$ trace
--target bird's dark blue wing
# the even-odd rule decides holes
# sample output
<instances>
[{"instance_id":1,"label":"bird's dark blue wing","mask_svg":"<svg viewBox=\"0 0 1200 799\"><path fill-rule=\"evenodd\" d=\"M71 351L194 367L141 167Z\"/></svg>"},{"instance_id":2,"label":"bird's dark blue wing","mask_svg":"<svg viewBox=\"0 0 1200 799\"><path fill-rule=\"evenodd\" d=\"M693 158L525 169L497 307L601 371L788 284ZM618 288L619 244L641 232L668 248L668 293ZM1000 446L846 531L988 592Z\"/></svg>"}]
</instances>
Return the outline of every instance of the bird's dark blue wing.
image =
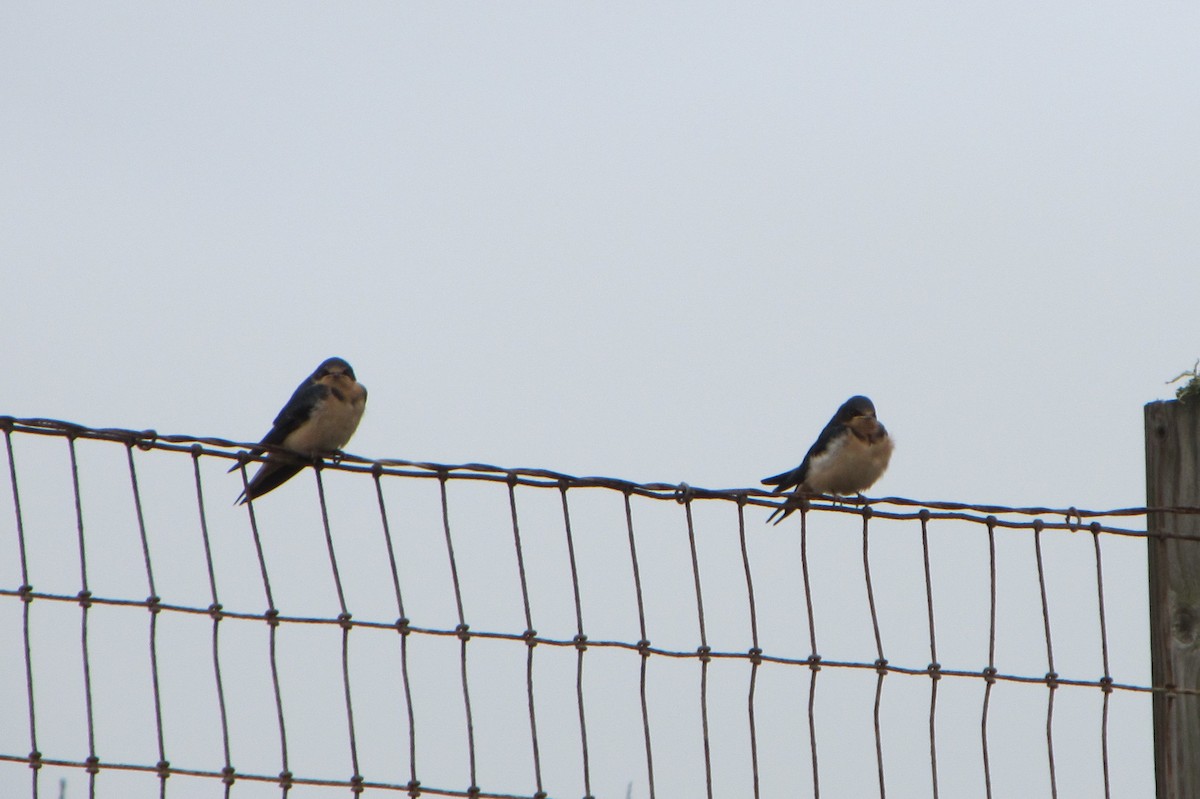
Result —
<instances>
[{"instance_id":1,"label":"bird's dark blue wing","mask_svg":"<svg viewBox=\"0 0 1200 799\"><path fill-rule=\"evenodd\" d=\"M287 437L311 417L313 412L318 405L328 394L330 390L327 386L307 381L296 390L275 419L272 428L260 443L271 445L281 445Z\"/></svg>"},{"instance_id":2,"label":"bird's dark blue wing","mask_svg":"<svg viewBox=\"0 0 1200 799\"><path fill-rule=\"evenodd\" d=\"M281 446L293 432L310 419L317 406L328 394L330 389L324 385L314 383L309 379L299 386L274 420L272 428L259 443L264 445ZM274 489L298 473L304 464L290 459L285 455L275 453L261 465L238 502L243 503L249 499L254 499ZM229 471L239 468L239 464L235 464ZM253 450L257 455L264 450Z\"/></svg>"},{"instance_id":3,"label":"bird's dark blue wing","mask_svg":"<svg viewBox=\"0 0 1200 799\"><path fill-rule=\"evenodd\" d=\"M761 480L762 484L775 486L773 491L777 493L796 486L802 483L806 475L808 467L807 457L799 466L793 469Z\"/></svg>"},{"instance_id":4,"label":"bird's dark blue wing","mask_svg":"<svg viewBox=\"0 0 1200 799\"><path fill-rule=\"evenodd\" d=\"M248 501L259 497L271 491L294 477L307 463L290 460L291 456L274 454L272 458L264 463L248 484L245 491L238 497L237 504L244 504Z\"/></svg>"},{"instance_id":5,"label":"bird's dark blue wing","mask_svg":"<svg viewBox=\"0 0 1200 799\"><path fill-rule=\"evenodd\" d=\"M845 431L845 425L838 421L835 416L824 428L806 454L800 465L791 470L762 480L762 484L775 486L774 492L778 493L800 485L805 481L812 459L825 452L836 438Z\"/></svg>"},{"instance_id":6,"label":"bird's dark blue wing","mask_svg":"<svg viewBox=\"0 0 1200 799\"><path fill-rule=\"evenodd\" d=\"M826 452L834 441L843 434L847 432L847 426L836 418L834 418L825 426L805 457L806 462Z\"/></svg>"}]
</instances>

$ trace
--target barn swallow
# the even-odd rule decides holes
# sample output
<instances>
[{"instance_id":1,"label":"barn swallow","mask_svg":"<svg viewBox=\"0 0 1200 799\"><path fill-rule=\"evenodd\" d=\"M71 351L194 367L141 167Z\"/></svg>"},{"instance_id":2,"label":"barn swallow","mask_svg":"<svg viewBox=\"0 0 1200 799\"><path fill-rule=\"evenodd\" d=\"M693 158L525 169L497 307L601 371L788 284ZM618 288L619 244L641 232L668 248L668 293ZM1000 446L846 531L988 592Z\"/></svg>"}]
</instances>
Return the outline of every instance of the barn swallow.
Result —
<instances>
[{"instance_id":1,"label":"barn swallow","mask_svg":"<svg viewBox=\"0 0 1200 799\"><path fill-rule=\"evenodd\" d=\"M857 395L844 402L821 432L799 466L792 470L762 480L763 484L777 486L773 489L776 494L792 487L796 489L783 507L777 508L766 521L778 516L777 525L802 503L804 497L811 494L833 494L838 495L859 494L878 480L886 469L893 450L893 443L884 427L877 419L874 405L868 397Z\"/></svg>"},{"instance_id":2,"label":"barn swallow","mask_svg":"<svg viewBox=\"0 0 1200 799\"><path fill-rule=\"evenodd\" d=\"M275 419L272 428L259 444L281 447L297 454L300 458L294 459L278 452L269 454L238 500L239 505L257 498L281 485L322 455L338 451L347 444L357 427L363 414L367 397L366 387L357 382L352 367L343 359L334 357L326 360L298 387Z\"/></svg>"}]
</instances>

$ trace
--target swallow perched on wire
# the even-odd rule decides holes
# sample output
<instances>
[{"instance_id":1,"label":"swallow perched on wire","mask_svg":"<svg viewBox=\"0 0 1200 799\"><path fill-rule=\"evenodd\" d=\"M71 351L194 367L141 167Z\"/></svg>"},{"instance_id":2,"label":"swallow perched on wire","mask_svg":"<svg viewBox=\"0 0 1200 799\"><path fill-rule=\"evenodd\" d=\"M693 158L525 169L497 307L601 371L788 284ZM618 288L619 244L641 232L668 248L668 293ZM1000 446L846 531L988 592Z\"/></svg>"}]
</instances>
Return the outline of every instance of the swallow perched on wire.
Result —
<instances>
[{"instance_id":1,"label":"swallow perched on wire","mask_svg":"<svg viewBox=\"0 0 1200 799\"><path fill-rule=\"evenodd\" d=\"M326 360L298 387L275 419L272 428L259 444L280 447L297 454L297 459L276 451L269 454L238 500L239 504L258 498L281 485L318 457L341 450L348 442L358 426L364 411L367 395L366 387L357 382L353 369L345 360L335 357Z\"/></svg>"},{"instance_id":2,"label":"swallow perched on wire","mask_svg":"<svg viewBox=\"0 0 1200 799\"><path fill-rule=\"evenodd\" d=\"M884 427L877 419L875 407L869 398L857 394L843 403L821 432L799 466L792 470L761 480L764 485L773 485L775 494L796 487L784 506L776 509L766 521L770 521L779 515L776 525L798 507L807 494L833 494L838 495L859 494L878 480L887 468L893 449L893 443Z\"/></svg>"}]
</instances>

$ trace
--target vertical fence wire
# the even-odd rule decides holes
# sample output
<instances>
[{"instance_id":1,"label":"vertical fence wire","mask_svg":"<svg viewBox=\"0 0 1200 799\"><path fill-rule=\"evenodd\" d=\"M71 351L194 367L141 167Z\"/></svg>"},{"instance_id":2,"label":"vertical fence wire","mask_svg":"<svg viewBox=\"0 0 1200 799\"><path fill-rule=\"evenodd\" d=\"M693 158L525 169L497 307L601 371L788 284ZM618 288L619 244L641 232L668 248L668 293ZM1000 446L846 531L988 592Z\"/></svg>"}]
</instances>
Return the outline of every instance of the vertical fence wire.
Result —
<instances>
[{"instance_id":1,"label":"vertical fence wire","mask_svg":"<svg viewBox=\"0 0 1200 799\"><path fill-rule=\"evenodd\" d=\"M29 759L31 775L31 799L39 799L39 778L41 766L41 754L38 748L32 650L30 630L30 614L32 598L25 533L12 440L12 427L5 425L6 449L14 507L21 578L19 592L22 603L22 629L30 746Z\"/></svg>"},{"instance_id":2,"label":"vertical fence wire","mask_svg":"<svg viewBox=\"0 0 1200 799\"><path fill-rule=\"evenodd\" d=\"M983 772L987 799L992 799L992 787L988 738L988 717L991 695L997 671L995 665L997 590L995 534L996 517L990 515L986 521L989 552L989 619L988 664L983 673L985 684L981 724L981 737Z\"/></svg>"},{"instance_id":3,"label":"vertical fence wire","mask_svg":"<svg viewBox=\"0 0 1200 799\"><path fill-rule=\"evenodd\" d=\"M1053 735L1053 720L1054 700L1058 676L1055 670L1053 652L1050 617L1047 598L1041 542L1041 535L1045 525L1041 519L1035 519L1033 540L1035 553L1043 619L1048 668L1046 679L1048 690L1047 708L1045 730L1050 785L1052 799L1056 799L1057 793Z\"/></svg>"},{"instance_id":4,"label":"vertical fence wire","mask_svg":"<svg viewBox=\"0 0 1200 799\"><path fill-rule=\"evenodd\" d=\"M350 749L352 773L350 780L352 793L356 796L363 792L363 779L359 766L358 747L354 717L349 662L349 640L352 616L347 607L330 525L320 463L318 462L314 469L322 523L329 557L330 565L336 588L341 613L337 617L342 631L341 646L342 680Z\"/></svg>"},{"instance_id":5,"label":"vertical fence wire","mask_svg":"<svg viewBox=\"0 0 1200 799\"><path fill-rule=\"evenodd\" d=\"M582 764L585 795L584 799L592 799L589 750L584 698L584 657L587 647L587 637L584 632L581 595L578 573L578 569L567 494L569 485L563 480L559 486L563 513L564 529L567 544L577 624L577 631L574 641L577 652L576 677L576 692L581 740Z\"/></svg>"},{"instance_id":6,"label":"vertical fence wire","mask_svg":"<svg viewBox=\"0 0 1200 799\"><path fill-rule=\"evenodd\" d=\"M647 665L650 643L647 634L643 593L635 540L630 491L626 488L623 492L624 504L638 615L640 637L638 644L640 667L639 689L645 749L649 799L655 799L655 787L652 748L647 696Z\"/></svg>"},{"instance_id":7,"label":"vertical fence wire","mask_svg":"<svg viewBox=\"0 0 1200 799\"><path fill-rule=\"evenodd\" d=\"M760 788L757 737L755 717L755 701L757 674L761 661L762 651L759 644L757 616L752 575L746 542L745 520L744 516L745 496L739 497L737 505L739 540L747 588L750 630L751 634L749 694L747 701L753 789L755 799L760 797Z\"/></svg>"},{"instance_id":8,"label":"vertical fence wire","mask_svg":"<svg viewBox=\"0 0 1200 799\"><path fill-rule=\"evenodd\" d=\"M869 609L876 646L877 656L875 663L877 674L873 713L873 719L879 790L881 799L886 796L886 785L884 767L880 713L883 682L886 675L888 663L884 655L880 629L870 571L869 542L869 523L872 513L869 504L862 507L862 552L865 582Z\"/></svg>"},{"instance_id":9,"label":"vertical fence wire","mask_svg":"<svg viewBox=\"0 0 1200 799\"><path fill-rule=\"evenodd\" d=\"M449 518L447 490L447 473L443 470L439 475L439 483L443 524L445 538L458 614L458 623L456 630L460 643L460 668L466 723L469 766L469 783L468 794L472 795L479 792L477 777L476 747L468 673L467 645L470 639L469 627L465 620L462 592L453 543Z\"/></svg>"},{"instance_id":10,"label":"vertical fence wire","mask_svg":"<svg viewBox=\"0 0 1200 799\"><path fill-rule=\"evenodd\" d=\"M1092 534L1095 559L1099 622L1103 675L1100 681L1102 697L1101 740L1101 760L1105 799L1111 799L1108 738L1109 708L1113 682L1110 671L1108 640L1103 581L1103 570L1101 557L1100 526L1099 522L1091 522L1090 529Z\"/></svg>"},{"instance_id":11,"label":"vertical fence wire","mask_svg":"<svg viewBox=\"0 0 1200 799\"><path fill-rule=\"evenodd\" d=\"M67 438L69 448L80 563L81 590L78 595L78 600L81 607L81 640L88 746L89 755L86 762L86 769L89 776L89 799L95 799L96 779L99 769L99 759L96 754L91 669L91 659L89 649L89 611L92 604L92 595L88 586L85 534L75 436L71 435Z\"/></svg>"},{"instance_id":12,"label":"vertical fence wire","mask_svg":"<svg viewBox=\"0 0 1200 799\"><path fill-rule=\"evenodd\" d=\"M405 787L411 798L419 795L420 784L417 778L415 716L413 705L408 663L409 620L406 615L399 575L396 554L381 483L382 469L374 468L373 475L381 520L381 524L387 550L398 614L395 626L400 636L401 679L407 717L409 752L409 782Z\"/></svg>"},{"instance_id":13,"label":"vertical fence wire","mask_svg":"<svg viewBox=\"0 0 1200 799\"><path fill-rule=\"evenodd\" d=\"M220 623L223 617L223 609L219 600L215 569L205 507L200 466L201 447L197 444L191 447L191 451L199 521L209 581L211 601L208 610L213 623L211 651L221 730L224 762L222 770L222 780L224 787L224 799L229 799L236 772L231 763L231 747L224 681L222 676L219 637Z\"/></svg>"},{"instance_id":14,"label":"vertical fence wire","mask_svg":"<svg viewBox=\"0 0 1200 799\"><path fill-rule=\"evenodd\" d=\"M254 542L268 608L264 615L269 630L268 652L279 734L281 758L281 770L278 778L281 791L281 798L286 799L293 784L293 775L289 766L286 726L279 675L277 652L277 635L279 623L279 611L274 602L260 534L258 529L254 507L254 500L250 499L244 457L239 462L244 491L247 498L246 505L252 536Z\"/></svg>"},{"instance_id":15,"label":"vertical fence wire","mask_svg":"<svg viewBox=\"0 0 1200 799\"><path fill-rule=\"evenodd\" d=\"M928 670L931 679L930 694L929 728L932 798L938 799L939 793L936 734L936 718L937 696L941 668L937 654L935 619L928 535L929 511L923 508L920 513L921 534L928 618L930 651L930 662Z\"/></svg>"},{"instance_id":16,"label":"vertical fence wire","mask_svg":"<svg viewBox=\"0 0 1200 799\"><path fill-rule=\"evenodd\" d=\"M343 585L338 565L329 521L323 482L321 475L322 470L319 462L313 470L315 478L321 516L322 527L327 547L331 571L342 616L349 616L344 593Z\"/></svg>"},{"instance_id":17,"label":"vertical fence wire","mask_svg":"<svg viewBox=\"0 0 1200 799\"><path fill-rule=\"evenodd\" d=\"M820 799L820 788L815 710L815 699L817 680L821 659L817 648L814 611L809 572L807 545L808 540L807 519L809 508L807 501L802 498L800 509L801 529L800 544L802 577L810 642L810 653L808 660L810 671L810 681L807 708L813 789L814 799Z\"/></svg>"},{"instance_id":18,"label":"vertical fence wire","mask_svg":"<svg viewBox=\"0 0 1200 799\"><path fill-rule=\"evenodd\" d=\"M692 510L692 500L690 494L685 491L681 499L685 509L688 536L696 597L700 640L698 652L701 667L700 702L706 788L707 796L712 799L713 791L707 694L710 651L707 640L703 598Z\"/></svg>"},{"instance_id":19,"label":"vertical fence wire","mask_svg":"<svg viewBox=\"0 0 1200 799\"><path fill-rule=\"evenodd\" d=\"M144 519L140 490L138 484L133 454L133 442L126 442L126 452L138 529L146 570L148 590L147 607L150 614L149 641L151 677L157 741L159 759L156 765L160 799L165 799L167 782L170 772L170 764L166 757L163 727L162 701L160 687L157 639L157 625L160 609L160 599L156 590L149 542Z\"/></svg>"},{"instance_id":20,"label":"vertical fence wire","mask_svg":"<svg viewBox=\"0 0 1200 799\"><path fill-rule=\"evenodd\" d=\"M537 633L533 626L532 611L529 597L527 577L515 495L516 475L511 473L507 481L510 510L525 622L525 630L523 636L526 642L526 690L528 706L532 757L537 799L543 799L546 795L543 784L535 705L534 672L533 667Z\"/></svg>"}]
</instances>

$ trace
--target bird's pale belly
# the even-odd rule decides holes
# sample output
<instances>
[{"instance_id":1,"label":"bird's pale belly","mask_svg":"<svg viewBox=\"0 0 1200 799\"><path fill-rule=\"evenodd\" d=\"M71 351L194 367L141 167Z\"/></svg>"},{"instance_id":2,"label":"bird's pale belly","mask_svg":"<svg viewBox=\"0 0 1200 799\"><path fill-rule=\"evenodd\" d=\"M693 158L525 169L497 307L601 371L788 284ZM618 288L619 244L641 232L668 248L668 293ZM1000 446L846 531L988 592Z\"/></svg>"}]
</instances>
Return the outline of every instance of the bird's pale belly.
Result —
<instances>
[{"instance_id":1,"label":"bird's pale belly","mask_svg":"<svg viewBox=\"0 0 1200 799\"><path fill-rule=\"evenodd\" d=\"M861 492L877 481L886 469L892 452L892 444L889 438L870 444L852 436L840 446L812 460L805 484L809 491L817 493L847 495Z\"/></svg>"},{"instance_id":2,"label":"bird's pale belly","mask_svg":"<svg viewBox=\"0 0 1200 799\"><path fill-rule=\"evenodd\" d=\"M308 423L303 425L284 440L283 447L304 455L312 456L341 449L351 438L361 419L363 411L363 403L355 404L333 400L326 400L324 404L316 410Z\"/></svg>"}]
</instances>

